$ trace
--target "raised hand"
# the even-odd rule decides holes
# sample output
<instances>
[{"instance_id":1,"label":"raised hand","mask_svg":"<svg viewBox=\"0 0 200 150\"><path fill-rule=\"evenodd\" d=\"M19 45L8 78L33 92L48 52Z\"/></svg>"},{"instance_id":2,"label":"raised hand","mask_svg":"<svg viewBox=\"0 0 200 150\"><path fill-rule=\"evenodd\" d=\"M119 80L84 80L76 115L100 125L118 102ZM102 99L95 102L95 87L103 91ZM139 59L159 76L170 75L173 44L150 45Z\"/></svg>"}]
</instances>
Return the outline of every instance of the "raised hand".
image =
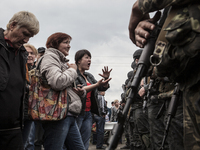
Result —
<instances>
[{"instance_id":1,"label":"raised hand","mask_svg":"<svg viewBox=\"0 0 200 150\"><path fill-rule=\"evenodd\" d=\"M108 70L108 66L104 66L104 69L102 69L103 74L98 74L106 80L109 78L110 74L110 73L112 70L111 68L109 72Z\"/></svg>"},{"instance_id":2,"label":"raised hand","mask_svg":"<svg viewBox=\"0 0 200 150\"><path fill-rule=\"evenodd\" d=\"M97 83L98 86L104 86L108 85L108 82L113 78L110 78L105 80L103 79L99 80Z\"/></svg>"}]
</instances>

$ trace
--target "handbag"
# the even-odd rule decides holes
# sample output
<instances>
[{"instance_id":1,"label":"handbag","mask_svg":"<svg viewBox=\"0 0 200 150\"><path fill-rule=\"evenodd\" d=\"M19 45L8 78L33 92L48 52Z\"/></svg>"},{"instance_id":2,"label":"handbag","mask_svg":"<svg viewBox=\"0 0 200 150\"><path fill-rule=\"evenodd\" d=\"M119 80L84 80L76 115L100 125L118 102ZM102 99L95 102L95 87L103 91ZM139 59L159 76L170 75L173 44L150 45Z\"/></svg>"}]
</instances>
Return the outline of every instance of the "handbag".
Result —
<instances>
[{"instance_id":1,"label":"handbag","mask_svg":"<svg viewBox=\"0 0 200 150\"><path fill-rule=\"evenodd\" d=\"M69 96L66 89L65 89L61 91L56 91L51 88L47 83L47 81L45 77L41 75L40 70L41 60L42 62L43 56L39 61L37 67L29 71L29 75L31 79L31 82L29 90L28 114L32 120L49 121L55 121L63 119L66 117L68 109L68 101L70 97Z\"/></svg>"}]
</instances>

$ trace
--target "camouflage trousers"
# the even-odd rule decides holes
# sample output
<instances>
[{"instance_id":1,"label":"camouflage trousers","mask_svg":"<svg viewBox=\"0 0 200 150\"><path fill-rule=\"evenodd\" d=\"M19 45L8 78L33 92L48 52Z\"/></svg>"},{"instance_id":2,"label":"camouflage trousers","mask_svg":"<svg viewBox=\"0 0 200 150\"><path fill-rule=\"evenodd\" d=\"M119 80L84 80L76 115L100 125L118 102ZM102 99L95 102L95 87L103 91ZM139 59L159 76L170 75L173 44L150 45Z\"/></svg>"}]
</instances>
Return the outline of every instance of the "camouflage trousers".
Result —
<instances>
[{"instance_id":1,"label":"camouflage trousers","mask_svg":"<svg viewBox=\"0 0 200 150\"><path fill-rule=\"evenodd\" d=\"M141 104L133 104L133 109L131 115L132 115L130 120L133 120L131 121L130 122L130 131L131 149L138 150L146 150L150 148L149 131L149 126L147 114L147 110L144 114Z\"/></svg>"},{"instance_id":2,"label":"camouflage trousers","mask_svg":"<svg viewBox=\"0 0 200 150\"><path fill-rule=\"evenodd\" d=\"M173 117L170 123L167 139L166 139L168 144L169 150L182 150L184 149L183 138L183 104L182 97L179 97L178 105L177 107L175 116ZM166 125L167 115L167 111L166 113L165 118L165 127ZM166 101L166 111L168 108L168 102L170 101Z\"/></svg>"},{"instance_id":3,"label":"camouflage trousers","mask_svg":"<svg viewBox=\"0 0 200 150\"><path fill-rule=\"evenodd\" d=\"M157 120L156 117L163 103L163 101L159 101L155 102L149 101L147 106L148 108L148 118L150 133L151 149L154 150L159 150L160 146L161 148L162 141L164 134L165 125L164 124L164 117L163 113ZM168 144L167 143L166 141L164 149L165 148L166 149Z\"/></svg>"},{"instance_id":4,"label":"camouflage trousers","mask_svg":"<svg viewBox=\"0 0 200 150\"><path fill-rule=\"evenodd\" d=\"M152 102L151 100L148 104L148 115L150 130L150 136L151 146L152 150L156 150L160 149L163 140L166 123L167 117L167 112L168 106L170 99L166 100L159 100ZM164 149L167 150L182 150L183 148L183 107L181 98L180 98L178 106L174 118L171 120L168 132L168 135L164 145ZM164 104L163 112L162 113L159 118L156 118L160 109L163 104Z\"/></svg>"},{"instance_id":5,"label":"camouflage trousers","mask_svg":"<svg viewBox=\"0 0 200 150\"><path fill-rule=\"evenodd\" d=\"M195 85L191 87L193 88L185 89L183 92L183 101L184 119L184 146L185 150L200 150L200 114L197 110L197 106L196 102L200 99L200 81Z\"/></svg>"},{"instance_id":6,"label":"camouflage trousers","mask_svg":"<svg viewBox=\"0 0 200 150\"><path fill-rule=\"evenodd\" d=\"M128 146L130 146L130 134L129 136L130 130L130 125L129 120L126 120L125 123L124 131L126 142L125 144Z\"/></svg>"}]
</instances>

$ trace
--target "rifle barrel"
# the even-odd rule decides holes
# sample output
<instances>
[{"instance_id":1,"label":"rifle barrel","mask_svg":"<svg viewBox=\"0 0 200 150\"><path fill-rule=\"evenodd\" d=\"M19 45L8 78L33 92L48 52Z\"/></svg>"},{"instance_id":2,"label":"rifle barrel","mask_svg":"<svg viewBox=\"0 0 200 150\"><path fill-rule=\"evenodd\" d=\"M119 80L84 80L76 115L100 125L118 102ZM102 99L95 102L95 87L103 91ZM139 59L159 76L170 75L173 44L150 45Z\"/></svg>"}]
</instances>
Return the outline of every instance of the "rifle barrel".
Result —
<instances>
[{"instance_id":1,"label":"rifle barrel","mask_svg":"<svg viewBox=\"0 0 200 150\"><path fill-rule=\"evenodd\" d=\"M108 148L107 146L106 150L114 150L117 146L120 139L123 133L124 129L124 123L126 119L128 112L132 103L136 96L138 92L138 88L142 79L147 73L149 66L150 68L150 63L149 59L153 52L154 51L156 38L157 37L153 36L152 37L148 39L148 43L145 46L139 60L136 73L131 84L131 90L128 97L122 113L122 118L120 118L118 122L115 126L111 135L108 142Z\"/></svg>"}]
</instances>

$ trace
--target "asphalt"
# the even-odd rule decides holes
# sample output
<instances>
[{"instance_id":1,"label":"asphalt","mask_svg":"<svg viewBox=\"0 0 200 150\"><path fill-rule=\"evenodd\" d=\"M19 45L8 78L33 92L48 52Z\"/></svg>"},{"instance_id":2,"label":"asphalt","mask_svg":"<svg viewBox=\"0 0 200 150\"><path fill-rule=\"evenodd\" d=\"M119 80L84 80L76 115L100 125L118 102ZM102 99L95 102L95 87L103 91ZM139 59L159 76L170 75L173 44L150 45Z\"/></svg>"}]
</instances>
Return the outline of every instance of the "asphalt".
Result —
<instances>
[{"instance_id":1,"label":"asphalt","mask_svg":"<svg viewBox=\"0 0 200 150\"><path fill-rule=\"evenodd\" d=\"M123 133L122 138L122 144L119 143L116 149L116 150L120 150L120 148L125 146L125 138ZM96 145L94 145L91 143L90 142L89 149L87 150L96 150ZM103 146L107 146L105 143Z\"/></svg>"}]
</instances>

